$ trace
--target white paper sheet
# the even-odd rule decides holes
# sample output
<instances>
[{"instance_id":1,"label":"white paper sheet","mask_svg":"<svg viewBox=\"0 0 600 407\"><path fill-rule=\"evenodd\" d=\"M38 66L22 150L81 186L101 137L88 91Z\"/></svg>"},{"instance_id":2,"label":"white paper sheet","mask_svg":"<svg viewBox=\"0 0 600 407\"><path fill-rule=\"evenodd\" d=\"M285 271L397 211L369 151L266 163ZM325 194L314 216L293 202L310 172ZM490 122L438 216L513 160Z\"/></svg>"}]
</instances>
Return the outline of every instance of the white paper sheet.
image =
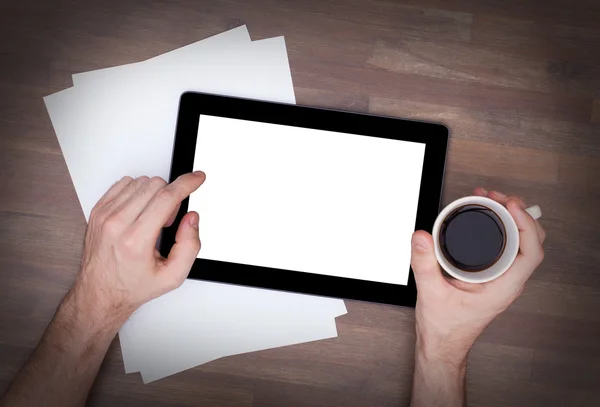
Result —
<instances>
[{"instance_id":1,"label":"white paper sheet","mask_svg":"<svg viewBox=\"0 0 600 407\"><path fill-rule=\"evenodd\" d=\"M270 348L270 343L290 344L304 342L301 338L321 339L327 337L315 327L311 329L311 323L327 320L334 327L333 319L347 312L344 302L324 297L312 296L269 290L261 290L240 286L193 280L187 280L179 289L143 305L121 330L121 346L127 348L130 359L126 365L126 373L142 371L154 364L156 358L165 359L172 356L170 364L187 366L190 361L207 357L211 360L225 356ZM168 368L160 362L159 368ZM244 341L237 340L243 336ZM187 369L183 366L179 371Z\"/></svg>"},{"instance_id":2,"label":"white paper sheet","mask_svg":"<svg viewBox=\"0 0 600 407\"><path fill-rule=\"evenodd\" d=\"M226 53L233 53L242 46L248 45L251 41L247 27L243 25L208 38L171 51L149 59L145 61L80 73L72 75L72 79L75 86L95 84L102 81L108 81L115 75L131 74L135 75L136 70L144 69L151 65L162 67L167 73L171 70L173 66L197 64L199 60L216 57L221 54Z\"/></svg>"},{"instance_id":3,"label":"white paper sheet","mask_svg":"<svg viewBox=\"0 0 600 407\"><path fill-rule=\"evenodd\" d=\"M292 81L283 37L249 43L248 29L244 26L143 62L74 75L75 87L50 95L44 99L86 219L95 203L114 182L124 175L138 176L144 175L168 177L179 94L191 90L291 103L295 103ZM276 297L269 291L189 280L179 289L138 310L119 333L126 372L140 371L145 381L151 381L224 356L336 336L334 317L346 313L343 301L339 300L280 293ZM229 307L229 320L219 319L215 309L234 299L248 306L240 308ZM268 307L259 308L261 297L272 299ZM283 317L280 309L286 309L292 314L297 310L295 318ZM185 309L196 309L196 314L185 313ZM293 298L297 301L291 311L289 305ZM203 348L194 346L197 341L203 341ZM184 287L194 287L186 296ZM251 318L246 308L257 312ZM164 368L164 360L171 360ZM178 332L177 336L164 333ZM248 327L249 320L256 323Z\"/></svg>"},{"instance_id":4,"label":"white paper sheet","mask_svg":"<svg viewBox=\"0 0 600 407\"><path fill-rule=\"evenodd\" d=\"M135 361L127 367L141 372L145 382L152 381L221 357L299 343L335 337L337 333L334 318L347 312L342 300L332 303L331 299L320 297L265 290L250 290L245 287L189 280L176 292L170 293L147 304L123 327L122 332L130 335L129 340L137 345L133 350ZM144 331L135 328L139 325L144 326ZM178 318L171 317L176 311Z\"/></svg>"},{"instance_id":5,"label":"white paper sheet","mask_svg":"<svg viewBox=\"0 0 600 407\"><path fill-rule=\"evenodd\" d=\"M206 58L207 62L200 60L196 64L173 66L166 76L164 67L151 64L151 68L124 75L111 71L111 84L96 79L44 98L48 110L86 218L97 201L111 185L125 174L135 177L143 175L158 176L168 179L179 98L184 91L200 91L290 103L295 101L283 36L254 42L231 53L223 53L216 57Z\"/></svg>"},{"instance_id":6,"label":"white paper sheet","mask_svg":"<svg viewBox=\"0 0 600 407\"><path fill-rule=\"evenodd\" d=\"M201 352L180 352L180 358L172 354L157 358L161 363L154 363L140 370L143 382L146 384L177 373L218 359L222 357L238 354L314 341L334 338L338 336L335 321L321 317L309 321L304 319L295 324L291 320L282 321L273 331L280 333L289 328L295 329L294 335L272 335L263 331L249 329L242 334L237 336L238 340L242 341L246 338L265 337L260 342L260 346L248 346L244 348L235 345L230 348L223 346L224 355L214 358ZM307 329L303 331L298 330L297 326L303 327L303 321ZM227 334L236 334L231 331Z\"/></svg>"}]
</instances>

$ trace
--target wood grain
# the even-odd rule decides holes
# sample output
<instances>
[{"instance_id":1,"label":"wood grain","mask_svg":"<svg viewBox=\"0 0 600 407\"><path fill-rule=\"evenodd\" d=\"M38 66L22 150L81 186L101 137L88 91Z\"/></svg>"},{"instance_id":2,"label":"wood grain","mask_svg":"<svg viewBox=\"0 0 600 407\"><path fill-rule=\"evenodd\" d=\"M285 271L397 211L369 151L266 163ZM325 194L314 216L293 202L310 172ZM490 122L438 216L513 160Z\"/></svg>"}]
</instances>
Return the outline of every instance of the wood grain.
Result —
<instances>
[{"instance_id":1,"label":"wood grain","mask_svg":"<svg viewBox=\"0 0 600 407\"><path fill-rule=\"evenodd\" d=\"M530 56L512 55L482 46L480 47L471 43L437 43L403 38L400 43L391 45L382 41L378 41L372 56L368 61L368 65L399 73L414 74L439 78L452 79L458 82L472 82L503 87L528 89L547 92L555 90L559 91L593 95L593 89L598 87L600 79L599 71L592 66L585 67L558 61L549 62L544 59L535 59Z\"/></svg>"},{"instance_id":2,"label":"wood grain","mask_svg":"<svg viewBox=\"0 0 600 407\"><path fill-rule=\"evenodd\" d=\"M536 2L519 0L474 2L463 0L272 0L164 1L154 0L57 1L25 0L0 3L0 366L0 391L4 390L36 344L78 271L86 224L41 97L70 86L73 73L140 61L242 24L248 24L253 40L285 35L298 104L302 104L446 123L452 132L443 196L443 204L470 193L477 184L521 196L543 208L543 223L548 232L545 261L533 275L524 294L488 327L471 351L468 369L469 406L588 406L600 404L600 340L600 218L597 206L600 196L600 3L594 0ZM413 309L347 301L349 313L337 319L339 338L224 358L144 386L138 373L125 376L118 341L113 342L89 400L91 406L149 406L348 407L409 405L415 335Z\"/></svg>"},{"instance_id":3,"label":"wood grain","mask_svg":"<svg viewBox=\"0 0 600 407\"><path fill-rule=\"evenodd\" d=\"M498 54L534 58L542 61L551 58L555 61L563 61L578 70L570 71L576 74L567 80L575 81L587 78L585 73L587 68L595 69L600 60L600 56L589 51L600 38L600 29L597 25L588 27L559 24L551 24L538 19L524 20L520 18L506 18L495 15L478 14L474 21L471 38L474 43L484 45L494 43L494 48Z\"/></svg>"},{"instance_id":4,"label":"wood grain","mask_svg":"<svg viewBox=\"0 0 600 407\"><path fill-rule=\"evenodd\" d=\"M600 144L597 139L598 129L596 125L577 121L561 120L551 117L539 118L525 110L517 109L497 110L488 109L484 110L476 107L454 106L446 104L416 102L412 100L371 97L369 106L372 113L445 123L450 129L452 138L476 141L483 141L495 144L507 145L535 150L545 150L551 152L562 152L567 154L600 156Z\"/></svg>"}]
</instances>

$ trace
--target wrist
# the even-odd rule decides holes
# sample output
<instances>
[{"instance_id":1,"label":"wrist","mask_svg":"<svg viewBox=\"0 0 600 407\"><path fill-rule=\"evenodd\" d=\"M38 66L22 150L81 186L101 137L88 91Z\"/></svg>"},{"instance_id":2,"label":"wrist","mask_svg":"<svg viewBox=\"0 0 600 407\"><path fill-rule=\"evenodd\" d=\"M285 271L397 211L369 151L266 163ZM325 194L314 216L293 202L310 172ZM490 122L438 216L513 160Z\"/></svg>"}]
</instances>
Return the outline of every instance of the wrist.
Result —
<instances>
[{"instance_id":1,"label":"wrist","mask_svg":"<svg viewBox=\"0 0 600 407\"><path fill-rule=\"evenodd\" d=\"M416 357L421 360L428 363L433 363L451 370L465 370L466 364L469 351L474 341L467 338L454 338L447 336L428 334L417 332Z\"/></svg>"},{"instance_id":2,"label":"wrist","mask_svg":"<svg viewBox=\"0 0 600 407\"><path fill-rule=\"evenodd\" d=\"M73 323L83 326L91 332L98 331L105 332L114 336L134 311L126 307L115 304L106 298L104 291L99 287L92 287L85 277L77 280L63 301L58 312L63 313L69 317Z\"/></svg>"},{"instance_id":3,"label":"wrist","mask_svg":"<svg viewBox=\"0 0 600 407\"><path fill-rule=\"evenodd\" d=\"M450 346L440 337L424 336L417 333L417 339L415 357L415 371L413 383L413 392L410 406L446 406L461 407L465 406L466 372L467 358L469 346Z\"/></svg>"},{"instance_id":4,"label":"wrist","mask_svg":"<svg viewBox=\"0 0 600 407\"><path fill-rule=\"evenodd\" d=\"M79 363L92 357L99 352L104 354L125 320L109 312L103 307L96 304L88 299L76 284L71 289L61 303L39 346L40 349L46 349L41 353L52 354L60 354L63 359L76 359Z\"/></svg>"}]
</instances>

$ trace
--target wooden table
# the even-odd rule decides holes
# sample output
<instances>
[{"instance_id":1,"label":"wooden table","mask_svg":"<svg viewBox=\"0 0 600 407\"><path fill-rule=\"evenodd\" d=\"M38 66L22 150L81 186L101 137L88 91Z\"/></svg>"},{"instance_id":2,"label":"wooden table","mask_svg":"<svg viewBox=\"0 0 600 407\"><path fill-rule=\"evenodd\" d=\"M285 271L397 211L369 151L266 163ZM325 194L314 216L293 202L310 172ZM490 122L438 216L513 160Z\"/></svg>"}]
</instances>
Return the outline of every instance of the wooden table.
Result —
<instances>
[{"instance_id":1,"label":"wooden table","mask_svg":"<svg viewBox=\"0 0 600 407\"><path fill-rule=\"evenodd\" d=\"M600 406L600 216L597 208L600 198L600 3L593 0L540 2L521 0L490 1L444 0L382 0L142 1L18 1L2 1L0 20L0 392L6 386L33 349L78 270L86 224L41 97L70 86L72 73L142 60L244 23L249 25L253 40L285 34L298 103L445 122L452 130L443 202L468 194L476 184L516 194L542 206L548 235L546 260L532 278L521 298L486 330L470 354L468 373L468 394L471 406ZM414 310L348 301L348 314L338 319L339 338L225 358L145 386L138 375L124 375L118 342L113 343L90 398L91 406L386 406L408 405L413 364Z\"/></svg>"}]
</instances>

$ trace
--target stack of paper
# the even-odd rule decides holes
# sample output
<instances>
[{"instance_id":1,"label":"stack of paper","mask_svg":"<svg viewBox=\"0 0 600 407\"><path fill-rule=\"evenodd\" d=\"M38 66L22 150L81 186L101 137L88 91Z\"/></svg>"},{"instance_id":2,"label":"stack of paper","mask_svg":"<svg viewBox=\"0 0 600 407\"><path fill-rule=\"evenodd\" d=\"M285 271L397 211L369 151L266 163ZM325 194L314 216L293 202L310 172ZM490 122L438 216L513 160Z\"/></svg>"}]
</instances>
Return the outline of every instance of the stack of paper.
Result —
<instances>
[{"instance_id":1,"label":"stack of paper","mask_svg":"<svg viewBox=\"0 0 600 407\"><path fill-rule=\"evenodd\" d=\"M284 39L280 37L251 42L247 27L243 26L142 62L73 75L74 86L44 98L50 116L86 219L97 201L111 185L123 176L159 176L168 179L179 98L185 91L198 91L288 103L296 103ZM119 334L126 373L139 372L146 383L225 356L328 338L337 336L335 317L347 313L343 301L332 299L191 280L187 280L182 287L147 304L138 310L123 327Z\"/></svg>"}]
</instances>

